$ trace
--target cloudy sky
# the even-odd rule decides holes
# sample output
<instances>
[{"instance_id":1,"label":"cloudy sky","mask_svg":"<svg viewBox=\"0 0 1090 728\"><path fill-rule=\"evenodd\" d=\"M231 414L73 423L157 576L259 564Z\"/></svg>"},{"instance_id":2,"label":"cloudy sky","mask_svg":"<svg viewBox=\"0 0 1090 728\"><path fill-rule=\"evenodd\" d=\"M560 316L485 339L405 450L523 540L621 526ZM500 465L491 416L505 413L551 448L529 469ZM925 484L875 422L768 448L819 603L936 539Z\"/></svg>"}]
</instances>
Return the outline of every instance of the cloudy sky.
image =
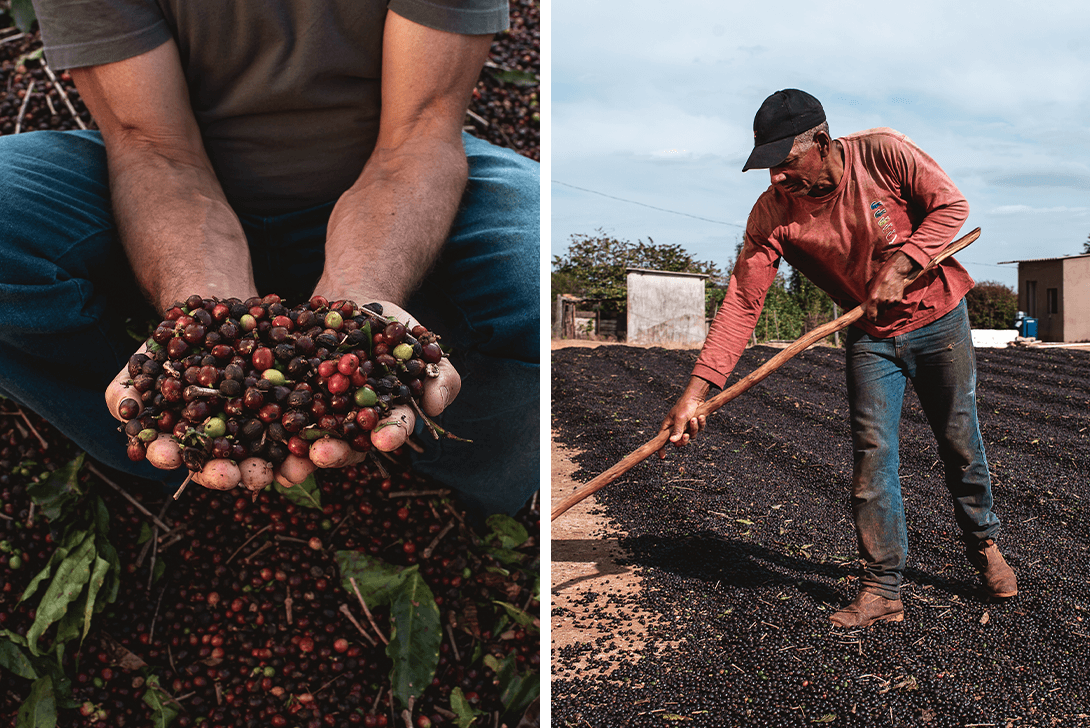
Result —
<instances>
[{"instance_id":1,"label":"cloudy sky","mask_svg":"<svg viewBox=\"0 0 1090 728\"><path fill-rule=\"evenodd\" d=\"M652 2L648 0L552 0L551 242L553 255L563 252L572 235L603 230L617 238L680 244L700 259L726 266L742 233L751 206L768 184L768 171L740 172L752 146L752 118L763 99L780 88L802 88L822 101L834 136L881 125L907 134L945 169L970 202L971 214L962 232L981 226L982 237L958 257L976 279L1017 285L1016 267L998 262L1081 253L1090 231L1090 3L920 2L901 6L856 2Z\"/></svg>"}]
</instances>

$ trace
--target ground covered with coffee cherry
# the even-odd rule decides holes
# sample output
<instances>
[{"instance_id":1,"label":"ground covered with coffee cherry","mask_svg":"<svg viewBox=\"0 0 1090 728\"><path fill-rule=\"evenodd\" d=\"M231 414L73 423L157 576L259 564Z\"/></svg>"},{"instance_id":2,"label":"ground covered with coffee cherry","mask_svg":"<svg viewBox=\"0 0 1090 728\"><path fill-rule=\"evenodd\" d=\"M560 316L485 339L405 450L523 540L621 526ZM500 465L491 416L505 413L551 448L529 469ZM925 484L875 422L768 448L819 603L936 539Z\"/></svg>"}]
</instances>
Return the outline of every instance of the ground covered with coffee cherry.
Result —
<instances>
[{"instance_id":1,"label":"ground covered with coffee cherry","mask_svg":"<svg viewBox=\"0 0 1090 728\"><path fill-rule=\"evenodd\" d=\"M530 507L516 518L495 515L482 524L468 521L447 491L412 474L402 457L376 457L358 466L318 472L316 479L288 489L277 486L253 496L243 489L222 492L191 486L176 503L164 488L109 471L85 459L38 418L0 400L0 726L343 726L517 726L538 690L538 512Z\"/></svg>"},{"instance_id":2,"label":"ground covered with coffee cherry","mask_svg":"<svg viewBox=\"0 0 1090 728\"><path fill-rule=\"evenodd\" d=\"M134 481L89 462L40 418L0 399L0 725L226 725L514 725L537 714L523 709L536 695L538 680L538 515L535 506L514 518L469 523L452 496L413 475L403 458L371 458L359 467L321 472L303 487L262 491L255 500L240 490L218 493L191 485L176 504L157 485ZM510 30L497 36L470 105L466 126L470 133L538 160L538 3L512 1ZM44 65L39 32L15 27L9 2L0 0L0 134L96 128L67 73ZM141 508L121 495L133 494Z\"/></svg>"},{"instance_id":3,"label":"ground covered with coffee cherry","mask_svg":"<svg viewBox=\"0 0 1090 728\"><path fill-rule=\"evenodd\" d=\"M552 656L552 720L556 726L811 726L1090 726L1090 446L1090 352L1055 349L978 349L980 420L993 478L994 505L1004 529L998 543L1019 576L1020 595L1002 604L982 601L976 576L963 555L933 437L910 385L903 410L900 472L908 522L909 560L903 597L906 621L853 631L834 630L827 618L854 596L861 572L850 517L851 454L842 351L819 347L805 352L713 415L698 441L662 461L652 457L597 494L605 514L626 534L619 539L644 585L632 600L612 594L614 613L630 606L654 615L642 652L606 665L594 655L624 642L628 625L595 606L559 616L590 623L615 636L561 650ZM600 473L651 438L686 382L697 352L605 346L553 351L553 424L556 441L576 451L581 483ZM748 349L735 374L743 376L777 353L773 348ZM591 677L570 667L583 659L609 677Z\"/></svg>"}]
</instances>

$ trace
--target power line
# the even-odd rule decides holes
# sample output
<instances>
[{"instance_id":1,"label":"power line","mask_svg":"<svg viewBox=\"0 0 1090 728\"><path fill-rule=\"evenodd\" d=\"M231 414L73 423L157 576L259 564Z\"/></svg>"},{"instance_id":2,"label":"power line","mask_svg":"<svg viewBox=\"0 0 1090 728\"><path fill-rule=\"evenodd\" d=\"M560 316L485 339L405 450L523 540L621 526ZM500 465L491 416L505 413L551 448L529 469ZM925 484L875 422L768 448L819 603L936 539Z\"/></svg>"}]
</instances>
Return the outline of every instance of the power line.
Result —
<instances>
[{"instance_id":1,"label":"power line","mask_svg":"<svg viewBox=\"0 0 1090 728\"><path fill-rule=\"evenodd\" d=\"M712 223L744 228L745 226L739 224L715 220L694 215L687 213L654 206L644 203L607 194L570 184L554 179L553 183L616 200L645 207L652 209Z\"/></svg>"},{"instance_id":2,"label":"power line","mask_svg":"<svg viewBox=\"0 0 1090 728\"><path fill-rule=\"evenodd\" d=\"M574 185L554 179L552 183L561 185L607 198L641 206L656 210L687 217L703 221L742 228L746 227L740 224L714 220L674 210L659 207L640 202L619 197L582 187ZM971 261L963 260L961 262L979 266L1005 268L1007 267L994 264L978 263Z\"/></svg>"}]
</instances>

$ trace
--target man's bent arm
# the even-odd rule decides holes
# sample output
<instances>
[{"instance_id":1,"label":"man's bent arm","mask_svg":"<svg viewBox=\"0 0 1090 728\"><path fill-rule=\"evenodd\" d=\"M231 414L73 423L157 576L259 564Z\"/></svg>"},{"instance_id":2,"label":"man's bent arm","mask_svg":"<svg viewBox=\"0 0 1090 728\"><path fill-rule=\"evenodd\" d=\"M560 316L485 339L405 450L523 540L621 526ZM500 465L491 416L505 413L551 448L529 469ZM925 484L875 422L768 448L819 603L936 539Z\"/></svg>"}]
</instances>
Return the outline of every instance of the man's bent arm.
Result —
<instances>
[{"instance_id":1,"label":"man's bent arm","mask_svg":"<svg viewBox=\"0 0 1090 728\"><path fill-rule=\"evenodd\" d=\"M460 134L469 99L490 47L491 36L467 36L430 29L388 11L384 35L382 73L382 106L377 144L356 183L340 197L331 216L328 229L325 268L315 292L333 298L349 298L361 303L382 299L403 305L437 258L454 219L469 172Z\"/></svg>"},{"instance_id":2,"label":"man's bent arm","mask_svg":"<svg viewBox=\"0 0 1090 728\"><path fill-rule=\"evenodd\" d=\"M113 208L120 236L141 289L159 312L190 295L246 298L256 294L247 243L239 221L228 204L204 148L190 105L188 91L174 40L141 55L114 63L70 70L74 81L100 128L106 148Z\"/></svg>"}]
</instances>

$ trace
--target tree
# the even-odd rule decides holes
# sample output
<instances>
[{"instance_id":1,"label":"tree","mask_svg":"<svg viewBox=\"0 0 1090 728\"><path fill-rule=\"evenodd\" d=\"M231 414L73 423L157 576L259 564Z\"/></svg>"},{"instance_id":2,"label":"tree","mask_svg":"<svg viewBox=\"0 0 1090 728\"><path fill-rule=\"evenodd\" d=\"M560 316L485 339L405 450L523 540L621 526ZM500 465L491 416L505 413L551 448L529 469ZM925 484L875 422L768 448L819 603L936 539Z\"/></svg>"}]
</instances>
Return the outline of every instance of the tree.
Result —
<instances>
[{"instance_id":1,"label":"tree","mask_svg":"<svg viewBox=\"0 0 1090 728\"><path fill-rule=\"evenodd\" d=\"M1088 236L1088 240L1084 243L1083 250L1083 254L1090 254L1090 236Z\"/></svg>"},{"instance_id":2,"label":"tree","mask_svg":"<svg viewBox=\"0 0 1090 728\"><path fill-rule=\"evenodd\" d=\"M798 271L792 268L787 280L787 290L797 305L802 319L799 336L835 318L832 299L812 282Z\"/></svg>"},{"instance_id":3,"label":"tree","mask_svg":"<svg viewBox=\"0 0 1090 728\"><path fill-rule=\"evenodd\" d=\"M714 294L709 296L707 292L727 284L723 273L713 262L697 261L678 244L658 244L652 240L632 242L611 237L599 228L594 235L576 234L571 236L567 252L563 255L554 255L551 279L553 295L565 293L602 301L601 311L615 313L623 310L626 300L627 268L642 268L665 271L707 274L706 288L706 302L714 299Z\"/></svg>"},{"instance_id":4,"label":"tree","mask_svg":"<svg viewBox=\"0 0 1090 728\"><path fill-rule=\"evenodd\" d=\"M971 327L977 329L1008 329L1014 327L1017 308L1017 293L1010 287L995 281L985 281L978 284L965 295Z\"/></svg>"}]
</instances>

